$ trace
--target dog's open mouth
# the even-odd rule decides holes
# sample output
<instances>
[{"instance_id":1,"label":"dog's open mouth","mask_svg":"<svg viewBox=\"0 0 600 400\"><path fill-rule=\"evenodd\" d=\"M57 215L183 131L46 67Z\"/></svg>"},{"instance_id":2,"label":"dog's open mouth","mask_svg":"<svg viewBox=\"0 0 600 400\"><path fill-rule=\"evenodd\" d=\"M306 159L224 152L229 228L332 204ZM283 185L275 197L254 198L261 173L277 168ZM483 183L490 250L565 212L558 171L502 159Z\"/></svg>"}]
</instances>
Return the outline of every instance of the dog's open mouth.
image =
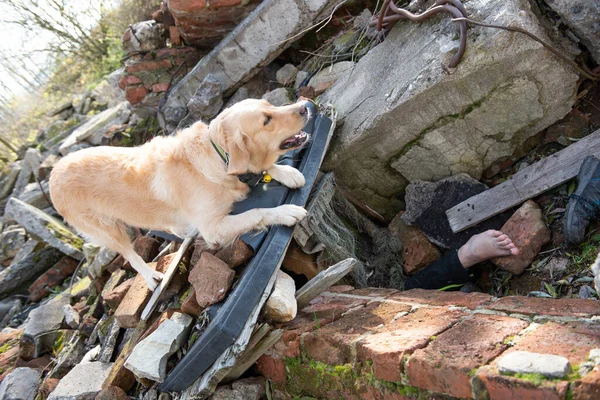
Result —
<instances>
[{"instance_id":1,"label":"dog's open mouth","mask_svg":"<svg viewBox=\"0 0 600 400\"><path fill-rule=\"evenodd\" d=\"M299 133L284 140L280 145L280 149L285 150L300 147L308 141L310 135L304 131L300 131Z\"/></svg>"}]
</instances>

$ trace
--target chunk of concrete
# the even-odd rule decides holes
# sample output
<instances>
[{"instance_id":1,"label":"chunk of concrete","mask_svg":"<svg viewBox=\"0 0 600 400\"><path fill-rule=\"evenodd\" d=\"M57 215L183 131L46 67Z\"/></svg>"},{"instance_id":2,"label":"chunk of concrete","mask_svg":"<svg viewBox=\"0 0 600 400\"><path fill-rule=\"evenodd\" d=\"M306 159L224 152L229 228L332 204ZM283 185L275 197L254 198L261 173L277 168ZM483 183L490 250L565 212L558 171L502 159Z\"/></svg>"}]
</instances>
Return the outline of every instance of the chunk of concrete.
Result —
<instances>
[{"instance_id":1,"label":"chunk of concrete","mask_svg":"<svg viewBox=\"0 0 600 400\"><path fill-rule=\"evenodd\" d=\"M15 369L5 376L0 386L0 399L7 400L34 400L40 385L40 380L41 372L36 369L24 367Z\"/></svg>"},{"instance_id":2,"label":"chunk of concrete","mask_svg":"<svg viewBox=\"0 0 600 400\"><path fill-rule=\"evenodd\" d=\"M393 199L401 197L408 182L418 179L432 181L463 172L479 179L487 167L520 149L527 139L566 115L574 103L578 78L577 72L541 45L524 35L475 26L470 27L467 51L458 67L447 74L443 67L452 58L458 45L456 24L447 19L434 18L420 23L398 23L385 40L362 58L350 73L340 79L321 98L322 102L330 102L337 107L339 127L324 164L326 170L335 169L338 180L362 201L381 213L391 217L401 209L401 203ZM578 51L565 40L557 41L548 37L529 0L510 0L498 2L486 0L472 0L465 3L470 18L487 23L524 28L560 49L565 56L571 57Z\"/></svg>"},{"instance_id":3,"label":"chunk of concrete","mask_svg":"<svg viewBox=\"0 0 600 400\"><path fill-rule=\"evenodd\" d=\"M139 378L147 378L158 382L162 382L166 376L166 366L169 356L173 354L180 348L187 336L188 332L193 320L190 316L180 313L174 313L172 317L164 321L156 330L143 340L136 345L133 351L125 363L125 367L131 371Z\"/></svg>"},{"instance_id":4,"label":"chunk of concrete","mask_svg":"<svg viewBox=\"0 0 600 400\"><path fill-rule=\"evenodd\" d=\"M564 357L555 355L535 353L524 351L516 351L505 355L500 358L497 365L499 372L503 374L515 374L519 373L526 374L540 374L548 378L565 378L571 371L571 367L568 359Z\"/></svg>"},{"instance_id":5,"label":"chunk of concrete","mask_svg":"<svg viewBox=\"0 0 600 400\"><path fill-rule=\"evenodd\" d=\"M47 400L72 400L93 399L102 389L102 384L108 376L111 370L113 363L90 362L76 365L59 383L56 388L49 396Z\"/></svg>"},{"instance_id":6,"label":"chunk of concrete","mask_svg":"<svg viewBox=\"0 0 600 400\"><path fill-rule=\"evenodd\" d=\"M11 217L25 228L29 234L36 237L66 254L80 261L83 256L81 252L84 241L65 226L61 221L30 205L20 200L13 197L8 202L6 206L5 213Z\"/></svg>"},{"instance_id":7,"label":"chunk of concrete","mask_svg":"<svg viewBox=\"0 0 600 400\"><path fill-rule=\"evenodd\" d=\"M108 248L103 247L94 258L93 262L91 264L88 268L88 271L93 278L101 276L104 271L109 264L117 257L118 253Z\"/></svg>"},{"instance_id":8,"label":"chunk of concrete","mask_svg":"<svg viewBox=\"0 0 600 400\"><path fill-rule=\"evenodd\" d=\"M287 274L280 270L278 270L276 279L273 291L267 301L265 307L265 316L269 319L276 322L288 322L295 318L297 311L297 302L295 297L296 289L294 280Z\"/></svg>"},{"instance_id":9,"label":"chunk of concrete","mask_svg":"<svg viewBox=\"0 0 600 400\"><path fill-rule=\"evenodd\" d=\"M210 121L213 117L217 115L223 104L221 84L213 75L209 74L203 81L187 104L189 110L193 117L206 121Z\"/></svg>"},{"instance_id":10,"label":"chunk of concrete","mask_svg":"<svg viewBox=\"0 0 600 400\"><path fill-rule=\"evenodd\" d=\"M24 330L21 339L21 348L30 348L31 350L26 352L28 356L35 359L51 348L55 340L58 336L60 328L64 319L64 315L62 309L65 304L69 304L69 298L66 296L58 296L47 303L31 311L27 319L24 323Z\"/></svg>"}]
</instances>

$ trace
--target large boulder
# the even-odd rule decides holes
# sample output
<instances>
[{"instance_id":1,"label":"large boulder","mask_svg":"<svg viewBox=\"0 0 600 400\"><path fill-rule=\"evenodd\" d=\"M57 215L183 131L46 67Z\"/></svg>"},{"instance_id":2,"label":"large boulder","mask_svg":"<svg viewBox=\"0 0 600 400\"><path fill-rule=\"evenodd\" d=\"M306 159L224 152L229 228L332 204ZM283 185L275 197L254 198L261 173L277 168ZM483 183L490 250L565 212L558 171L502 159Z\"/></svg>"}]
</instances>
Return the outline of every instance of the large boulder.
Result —
<instances>
[{"instance_id":1,"label":"large boulder","mask_svg":"<svg viewBox=\"0 0 600 400\"><path fill-rule=\"evenodd\" d=\"M432 181L465 171L478 180L483 170L495 162L511 155L530 137L566 115L573 105L578 76L570 66L556 57L540 44L521 34L480 27L470 27L468 46L462 62L453 71L444 71L458 45L456 25L447 18L436 18L418 24L405 21L399 22L382 44L374 48L343 76L321 98L335 105L340 122L337 136L324 165L326 169L335 169L338 180L369 205L391 217L401 206L400 199L408 182L418 179ZM576 51L566 40L557 41L548 37L529 0L510 0L499 2L484 0L474 0L464 3L471 18L488 23L520 26L558 47L568 57Z\"/></svg>"}]
</instances>

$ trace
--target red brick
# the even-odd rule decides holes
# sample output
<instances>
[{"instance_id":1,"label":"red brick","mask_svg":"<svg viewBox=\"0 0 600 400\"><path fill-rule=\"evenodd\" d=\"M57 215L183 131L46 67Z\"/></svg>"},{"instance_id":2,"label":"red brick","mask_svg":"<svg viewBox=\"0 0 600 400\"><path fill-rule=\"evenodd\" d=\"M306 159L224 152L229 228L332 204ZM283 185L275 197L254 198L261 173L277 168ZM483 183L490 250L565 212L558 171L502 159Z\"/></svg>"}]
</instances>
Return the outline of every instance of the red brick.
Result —
<instances>
[{"instance_id":1,"label":"red brick","mask_svg":"<svg viewBox=\"0 0 600 400\"><path fill-rule=\"evenodd\" d=\"M510 237L519 250L519 254L515 256L509 256L496 258L491 260L497 266L514 274L519 275L528 267L544 245L550 241L550 230L545 226L542 216L542 212L538 205L530 199L520 207L502 227L501 231Z\"/></svg>"},{"instance_id":2,"label":"red brick","mask_svg":"<svg viewBox=\"0 0 600 400\"><path fill-rule=\"evenodd\" d=\"M265 354L259 358L256 364L257 369L260 374L266 378L272 381L277 383L281 383L286 381L286 371L284 362L281 359L273 357L269 355Z\"/></svg>"},{"instance_id":3,"label":"red brick","mask_svg":"<svg viewBox=\"0 0 600 400\"><path fill-rule=\"evenodd\" d=\"M129 398L123 389L115 386L110 386L105 388L97 394L94 400L129 400Z\"/></svg>"},{"instance_id":4,"label":"red brick","mask_svg":"<svg viewBox=\"0 0 600 400\"><path fill-rule=\"evenodd\" d=\"M163 69L168 69L172 67L172 62L168 59L162 59L164 60L148 61L143 61L137 62L127 67L127 73L130 74L137 72L144 71L149 71Z\"/></svg>"},{"instance_id":5,"label":"red brick","mask_svg":"<svg viewBox=\"0 0 600 400\"><path fill-rule=\"evenodd\" d=\"M28 290L30 295L29 296L30 301L35 302L50 294L53 288L61 284L67 277L71 276L77 267L79 261L67 256L58 261L54 266L49 269L35 280Z\"/></svg>"},{"instance_id":6,"label":"red brick","mask_svg":"<svg viewBox=\"0 0 600 400\"><path fill-rule=\"evenodd\" d=\"M172 46L179 46L181 43L181 35L178 27L176 26L170 26L168 27L169 37Z\"/></svg>"},{"instance_id":7,"label":"red brick","mask_svg":"<svg viewBox=\"0 0 600 400\"><path fill-rule=\"evenodd\" d=\"M457 322L466 314L460 311L450 311L446 309L435 309L421 308L415 312L399 318L381 330L360 340L356 346L358 360L364 362L371 360L373 364L375 378L390 381L401 381L401 365L403 356L411 354L416 350L426 347L432 337L448 329Z\"/></svg>"},{"instance_id":8,"label":"red brick","mask_svg":"<svg viewBox=\"0 0 600 400\"><path fill-rule=\"evenodd\" d=\"M125 94L126 100L132 105L134 105L143 102L146 96L149 92L147 88L143 86L139 86L137 87L128 87Z\"/></svg>"},{"instance_id":9,"label":"red brick","mask_svg":"<svg viewBox=\"0 0 600 400\"><path fill-rule=\"evenodd\" d=\"M123 75L119 80L118 85L121 90L125 90L125 88L129 86L142 84L142 80L136 76L134 75Z\"/></svg>"},{"instance_id":10,"label":"red brick","mask_svg":"<svg viewBox=\"0 0 600 400\"><path fill-rule=\"evenodd\" d=\"M331 87L332 87L335 82L336 81L332 81L330 82L324 82L318 83L314 90L316 96L319 96L329 89Z\"/></svg>"},{"instance_id":11,"label":"red brick","mask_svg":"<svg viewBox=\"0 0 600 400\"><path fill-rule=\"evenodd\" d=\"M421 304L433 306L454 306L465 307L470 309L474 309L491 301L492 296L482 293L472 292L474 293L452 292L418 289L411 289L413 290L404 291L389 297L388 300L417 304Z\"/></svg>"},{"instance_id":12,"label":"red brick","mask_svg":"<svg viewBox=\"0 0 600 400\"><path fill-rule=\"evenodd\" d=\"M220 259L224 262L231 268L236 268L246 263L254 254L254 253L251 247L247 245L244 241L238 238L232 245L224 247L217 252L215 256Z\"/></svg>"},{"instance_id":13,"label":"red brick","mask_svg":"<svg viewBox=\"0 0 600 400\"><path fill-rule=\"evenodd\" d=\"M169 87L169 83L157 83L152 85L152 92L155 93L165 92L167 91Z\"/></svg>"},{"instance_id":14,"label":"red brick","mask_svg":"<svg viewBox=\"0 0 600 400\"><path fill-rule=\"evenodd\" d=\"M198 305L195 292L192 287L187 296L183 300L182 304L181 311L187 314L192 316L197 317L201 314L204 308Z\"/></svg>"},{"instance_id":15,"label":"red brick","mask_svg":"<svg viewBox=\"0 0 600 400\"><path fill-rule=\"evenodd\" d=\"M562 323L548 322L529 333L514 346L507 350L506 354L516 351L527 351L537 353L558 355L569 359L572 366L576 366L587 360L590 350L596 348L600 348L600 324L589 324L580 322Z\"/></svg>"},{"instance_id":16,"label":"red brick","mask_svg":"<svg viewBox=\"0 0 600 400\"><path fill-rule=\"evenodd\" d=\"M302 311L304 313L314 317L315 318L329 318L333 320L340 319L341 315L351 309L365 305L370 301L367 299L359 299L350 297L322 295L312 300Z\"/></svg>"},{"instance_id":17,"label":"red brick","mask_svg":"<svg viewBox=\"0 0 600 400\"><path fill-rule=\"evenodd\" d=\"M418 350L410 357L407 367L407 373L411 385L438 393L442 393L461 398L471 398L470 371L487 363L502 353L508 347L502 343L506 337L515 335L527 326L526 322L515 318L479 314L468 318L437 337L424 349Z\"/></svg>"},{"instance_id":18,"label":"red brick","mask_svg":"<svg viewBox=\"0 0 600 400\"><path fill-rule=\"evenodd\" d=\"M495 367L487 366L478 370L476 375L472 379L472 385L474 394L476 399L520 400L564 400L568 390L569 383L565 381L559 382L546 381L538 384L525 380L499 374Z\"/></svg>"},{"instance_id":19,"label":"red brick","mask_svg":"<svg viewBox=\"0 0 600 400\"><path fill-rule=\"evenodd\" d=\"M235 273L229 266L219 259L207 252L203 252L199 261L191 270L189 276L189 281L194 288L199 306L204 307L214 304L224 299L234 279Z\"/></svg>"},{"instance_id":20,"label":"red brick","mask_svg":"<svg viewBox=\"0 0 600 400\"><path fill-rule=\"evenodd\" d=\"M327 292L332 293L345 293L354 290L354 287L349 285L335 285L337 286L333 286L328 289Z\"/></svg>"},{"instance_id":21,"label":"red brick","mask_svg":"<svg viewBox=\"0 0 600 400\"><path fill-rule=\"evenodd\" d=\"M580 379L576 380L572 385L573 395L573 400L596 400L600 399L600 366L597 366L589 373Z\"/></svg>"},{"instance_id":22,"label":"red brick","mask_svg":"<svg viewBox=\"0 0 600 400\"><path fill-rule=\"evenodd\" d=\"M144 236L140 236L133 242L134 248L137 254L146 262L151 262L159 253L159 249L162 243L156 239L150 237Z\"/></svg>"},{"instance_id":23,"label":"red brick","mask_svg":"<svg viewBox=\"0 0 600 400\"><path fill-rule=\"evenodd\" d=\"M389 288L376 288L368 287L370 288L355 289L346 293L347 294L351 295L364 296L374 298L387 298L395 294L400 293L398 290Z\"/></svg>"},{"instance_id":24,"label":"red brick","mask_svg":"<svg viewBox=\"0 0 600 400\"><path fill-rule=\"evenodd\" d=\"M102 295L103 299L109 307L113 310L117 310L120 304L133 284L135 278L130 278L116 287L116 288L106 294Z\"/></svg>"},{"instance_id":25,"label":"red brick","mask_svg":"<svg viewBox=\"0 0 600 400\"><path fill-rule=\"evenodd\" d=\"M406 312L410 310L410 306L394 303L373 303L361 309L348 313L340 319L317 330L303 335L305 351L308 356L318 361L333 365L338 365L353 362L353 352L354 342L364 334L380 326L385 327L396 316L401 312Z\"/></svg>"},{"instance_id":26,"label":"red brick","mask_svg":"<svg viewBox=\"0 0 600 400\"><path fill-rule=\"evenodd\" d=\"M400 218L405 212L401 212L392 220L389 226L389 231L401 241L403 249L403 257L402 261L404 270L408 275L412 275L427 265L440 258L441 255L438 249L430 242L422 231L417 227L408 225Z\"/></svg>"},{"instance_id":27,"label":"red brick","mask_svg":"<svg viewBox=\"0 0 600 400\"><path fill-rule=\"evenodd\" d=\"M485 308L512 313L517 313L529 315L544 315L574 317L589 317L595 315L600 315L600 302L595 300L573 299L555 299L539 298L516 296L510 296L501 298Z\"/></svg>"},{"instance_id":28,"label":"red brick","mask_svg":"<svg viewBox=\"0 0 600 400\"><path fill-rule=\"evenodd\" d=\"M206 0L170 0L168 4L169 6L169 10L173 13L182 12L187 13L191 13L200 11L206 8Z\"/></svg>"}]
</instances>

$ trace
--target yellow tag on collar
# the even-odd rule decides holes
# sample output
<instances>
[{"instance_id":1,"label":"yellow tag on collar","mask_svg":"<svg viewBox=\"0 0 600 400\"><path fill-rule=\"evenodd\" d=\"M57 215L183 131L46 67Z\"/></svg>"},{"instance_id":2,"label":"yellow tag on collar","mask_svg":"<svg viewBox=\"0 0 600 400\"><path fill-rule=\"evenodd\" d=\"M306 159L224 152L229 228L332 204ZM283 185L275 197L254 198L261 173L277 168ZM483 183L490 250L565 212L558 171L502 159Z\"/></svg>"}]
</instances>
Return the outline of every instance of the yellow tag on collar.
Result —
<instances>
[{"instance_id":1,"label":"yellow tag on collar","mask_svg":"<svg viewBox=\"0 0 600 400\"><path fill-rule=\"evenodd\" d=\"M272 180L272 176L267 173L264 173L263 175L262 182L267 183L271 182Z\"/></svg>"}]
</instances>

